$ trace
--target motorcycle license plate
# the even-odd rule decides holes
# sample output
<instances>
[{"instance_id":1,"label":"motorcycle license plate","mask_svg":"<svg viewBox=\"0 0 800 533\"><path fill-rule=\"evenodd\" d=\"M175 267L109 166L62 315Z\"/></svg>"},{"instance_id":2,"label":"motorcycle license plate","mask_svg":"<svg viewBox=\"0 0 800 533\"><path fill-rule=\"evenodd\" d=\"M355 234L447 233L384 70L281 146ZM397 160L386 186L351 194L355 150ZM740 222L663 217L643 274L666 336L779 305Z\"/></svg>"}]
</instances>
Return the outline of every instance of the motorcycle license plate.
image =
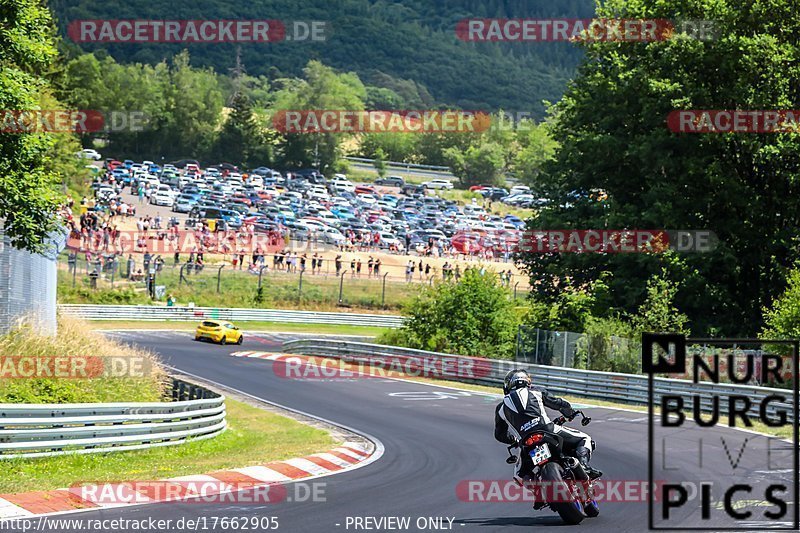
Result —
<instances>
[{"instance_id":1,"label":"motorcycle license plate","mask_svg":"<svg viewBox=\"0 0 800 533\"><path fill-rule=\"evenodd\" d=\"M530 450L529 454L531 458L534 465L537 466L547 461L551 456L548 444L542 444Z\"/></svg>"}]
</instances>

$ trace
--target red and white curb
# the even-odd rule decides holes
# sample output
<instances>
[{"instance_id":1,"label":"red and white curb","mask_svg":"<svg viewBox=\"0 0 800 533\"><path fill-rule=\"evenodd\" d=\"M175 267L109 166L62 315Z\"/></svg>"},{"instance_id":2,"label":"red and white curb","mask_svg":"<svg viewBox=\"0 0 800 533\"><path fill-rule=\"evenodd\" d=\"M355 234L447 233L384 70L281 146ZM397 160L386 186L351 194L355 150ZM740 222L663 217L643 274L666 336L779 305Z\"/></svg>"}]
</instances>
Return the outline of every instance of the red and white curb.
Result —
<instances>
[{"instance_id":1,"label":"red and white curb","mask_svg":"<svg viewBox=\"0 0 800 533\"><path fill-rule=\"evenodd\" d=\"M269 352L257 351L238 351L228 354L232 357L255 358L269 360L279 360L291 357L300 358L298 355L293 354Z\"/></svg>"},{"instance_id":2,"label":"red and white curb","mask_svg":"<svg viewBox=\"0 0 800 533\"><path fill-rule=\"evenodd\" d=\"M94 484L89 492L79 486L54 490L7 494L0 494L0 519L20 519L28 517L177 501L188 501L199 498L207 499L211 496L277 485L335 474L363 466L378 458L380 451L375 445L348 441L328 452L241 468L214 472L204 475L191 475L150 482L136 483ZM236 503L236 498L228 498L229 503ZM114 498L103 497L113 493Z\"/></svg>"}]
</instances>

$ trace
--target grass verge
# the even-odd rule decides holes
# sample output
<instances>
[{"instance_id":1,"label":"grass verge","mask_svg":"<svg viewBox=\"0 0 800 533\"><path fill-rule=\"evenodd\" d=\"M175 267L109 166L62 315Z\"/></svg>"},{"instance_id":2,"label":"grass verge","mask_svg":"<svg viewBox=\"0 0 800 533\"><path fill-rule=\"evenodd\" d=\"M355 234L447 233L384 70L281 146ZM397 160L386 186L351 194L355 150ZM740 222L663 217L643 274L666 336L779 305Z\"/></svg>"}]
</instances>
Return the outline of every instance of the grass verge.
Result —
<instances>
[{"instance_id":1,"label":"grass verge","mask_svg":"<svg viewBox=\"0 0 800 533\"><path fill-rule=\"evenodd\" d=\"M282 323L276 322L249 321L245 322L239 321L235 323L245 331L262 332L280 332L364 336L377 337L387 330L384 328L365 326L326 324ZM152 321L105 321L100 320L88 322L95 330L163 330L194 331L199 322L189 322L167 321L158 322Z\"/></svg>"},{"instance_id":2,"label":"grass verge","mask_svg":"<svg viewBox=\"0 0 800 533\"><path fill-rule=\"evenodd\" d=\"M192 302L201 307L226 307L281 308L305 310L343 312L339 303L340 279L334 275L304 275L301 290L298 276L281 273L263 273L263 293L257 298L258 276L245 271L223 270L218 293L217 286L217 269L213 266L187 276L189 283L180 283L180 269L168 265L157 277L156 284L166 286L166 294L174 296L181 303ZM82 268L78 273L74 288L72 276L65 268L59 268L57 292L59 303L82 304L147 305L152 304L141 283L135 284L116 278L114 286L107 280L98 280L98 289L91 289L82 262ZM343 304L350 308L358 309L370 313L396 313L420 291L418 283L411 284L395 281L387 281L384 293L382 281L376 279L354 278L347 275L341 284Z\"/></svg>"},{"instance_id":3,"label":"grass verge","mask_svg":"<svg viewBox=\"0 0 800 533\"><path fill-rule=\"evenodd\" d=\"M155 355L145 350L128 346L94 332L89 324L71 317L58 316L58 328L61 334L51 337L40 335L33 327L23 324L0 338L0 368L4 377L0 379L0 403L87 403L123 401L142 402L162 401L167 385L166 376ZM47 371L37 363L36 370L32 370L34 361L66 361L62 368L74 368L75 364L85 366L85 371L70 372L71 378L43 377ZM111 366L108 357L114 357L116 363L127 361L135 362L143 370L135 376L117 377L109 376L106 372ZM55 364L45 366L54 371ZM32 377L26 377L26 372L33 372ZM80 376L93 376L84 378L73 378Z\"/></svg>"},{"instance_id":4,"label":"grass verge","mask_svg":"<svg viewBox=\"0 0 800 533\"><path fill-rule=\"evenodd\" d=\"M293 420L231 399L226 399L228 430L218 437L174 446L138 451L59 456L50 458L9 460L3 461L0 476L0 493L6 493L63 488L80 483L163 479L185 475L200 474L222 469L243 467L325 451L335 445L335 441L326 431L314 428Z\"/></svg>"}]
</instances>

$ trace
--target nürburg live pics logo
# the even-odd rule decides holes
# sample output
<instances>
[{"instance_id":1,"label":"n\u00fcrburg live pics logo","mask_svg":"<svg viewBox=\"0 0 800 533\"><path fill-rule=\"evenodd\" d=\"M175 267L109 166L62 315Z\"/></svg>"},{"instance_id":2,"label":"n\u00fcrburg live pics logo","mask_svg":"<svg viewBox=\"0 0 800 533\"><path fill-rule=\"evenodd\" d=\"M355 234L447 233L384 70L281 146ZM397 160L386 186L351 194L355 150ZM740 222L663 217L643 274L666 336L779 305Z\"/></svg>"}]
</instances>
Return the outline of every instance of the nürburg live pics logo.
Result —
<instances>
[{"instance_id":1,"label":"n\u00fcrburg live pics logo","mask_svg":"<svg viewBox=\"0 0 800 533\"><path fill-rule=\"evenodd\" d=\"M646 334L642 336L643 371L648 375L648 437L649 487L659 486L658 496L649 490L649 529L654 530L713 531L797 530L800 523L798 500L798 341L743 339L694 339L675 334Z\"/></svg>"}]
</instances>

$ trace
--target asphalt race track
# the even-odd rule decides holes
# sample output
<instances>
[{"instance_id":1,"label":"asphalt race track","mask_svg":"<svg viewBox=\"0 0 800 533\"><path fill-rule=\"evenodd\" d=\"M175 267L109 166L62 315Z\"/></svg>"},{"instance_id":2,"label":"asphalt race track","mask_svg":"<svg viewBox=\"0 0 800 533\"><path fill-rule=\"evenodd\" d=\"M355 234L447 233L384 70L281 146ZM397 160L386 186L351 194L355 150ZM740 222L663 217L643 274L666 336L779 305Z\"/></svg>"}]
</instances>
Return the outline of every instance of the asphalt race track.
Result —
<instances>
[{"instance_id":1,"label":"asphalt race track","mask_svg":"<svg viewBox=\"0 0 800 533\"><path fill-rule=\"evenodd\" d=\"M529 502L495 503L461 501L455 489L464 480L509 480L513 469L505 463L506 450L492 438L494 398L396 380L378 379L297 381L275 376L271 361L230 357L229 352L244 350L278 351L282 337L264 334L261 338L247 337L243 346L219 346L191 341L190 333L144 332L120 334L119 338L158 351L167 365L267 400L365 432L381 441L385 449L383 457L363 468L318 480L325 483L326 502L287 502L271 505L206 506L197 504L164 504L72 514L75 518L169 518L275 516L279 522L278 531L323 533L356 530L352 517L410 517L409 531L415 531L418 517L444 517L444 529L469 532L565 530L559 517L549 510L534 512ZM739 453L737 479L766 480L785 479L790 491L785 498L791 502L791 476L785 464L766 466L763 457L767 439L725 428L701 429L692 425L673 432L664 466L670 468L669 478L702 481L728 475ZM585 429L596 439L598 447L593 462L609 480L647 481L647 424L645 414L596 408L589 410L594 422ZM595 531L646 531L648 515L646 500L635 502L601 502L601 517L587 520L577 528ZM715 511L709 523L685 522L685 526L720 527L729 523ZM675 512L671 527L676 527L687 513L697 520L696 501L693 507ZM698 437L704 439L702 472L695 469ZM752 520L763 520L762 511L773 509L763 504L753 509ZM750 496L739 495L736 499L765 500L757 490ZM792 517L793 507L789 505L789 513L782 519L784 528ZM743 439L750 438L743 453L739 454ZM390 530L369 522L371 530Z\"/></svg>"}]
</instances>

